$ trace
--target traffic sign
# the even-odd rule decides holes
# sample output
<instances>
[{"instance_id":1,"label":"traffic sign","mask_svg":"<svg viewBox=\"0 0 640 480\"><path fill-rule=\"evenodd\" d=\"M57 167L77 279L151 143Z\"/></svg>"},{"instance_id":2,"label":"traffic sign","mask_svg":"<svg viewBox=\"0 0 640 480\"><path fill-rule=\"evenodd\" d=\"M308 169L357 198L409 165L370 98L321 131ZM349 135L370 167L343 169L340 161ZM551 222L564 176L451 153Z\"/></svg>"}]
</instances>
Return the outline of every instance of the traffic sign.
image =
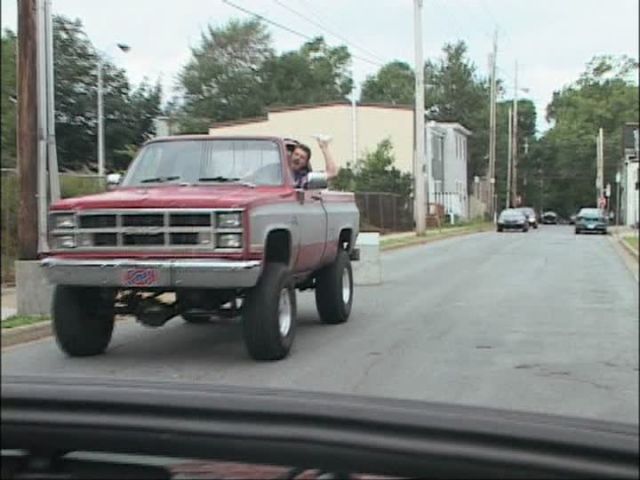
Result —
<instances>
[{"instance_id":1,"label":"traffic sign","mask_svg":"<svg viewBox=\"0 0 640 480\"><path fill-rule=\"evenodd\" d=\"M602 196L603 197L600 197L598 204L599 204L599 208L604 209L605 209L607 204L607 200L606 197Z\"/></svg>"}]
</instances>

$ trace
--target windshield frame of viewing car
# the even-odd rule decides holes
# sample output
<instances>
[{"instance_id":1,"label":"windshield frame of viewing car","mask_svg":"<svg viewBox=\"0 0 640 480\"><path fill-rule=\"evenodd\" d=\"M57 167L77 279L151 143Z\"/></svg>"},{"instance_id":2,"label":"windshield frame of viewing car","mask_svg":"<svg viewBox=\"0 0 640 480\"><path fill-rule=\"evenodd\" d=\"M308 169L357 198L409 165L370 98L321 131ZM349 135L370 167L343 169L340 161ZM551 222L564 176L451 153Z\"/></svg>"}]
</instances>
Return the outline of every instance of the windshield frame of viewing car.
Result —
<instances>
[{"instance_id":1,"label":"windshield frame of viewing car","mask_svg":"<svg viewBox=\"0 0 640 480\"><path fill-rule=\"evenodd\" d=\"M147 187L171 184L190 185L216 185L227 183L247 183L258 186L282 186L286 180L282 165L282 151L277 141L270 139L176 139L172 140L151 141L143 147L132 163L122 183L122 187Z\"/></svg>"}]
</instances>

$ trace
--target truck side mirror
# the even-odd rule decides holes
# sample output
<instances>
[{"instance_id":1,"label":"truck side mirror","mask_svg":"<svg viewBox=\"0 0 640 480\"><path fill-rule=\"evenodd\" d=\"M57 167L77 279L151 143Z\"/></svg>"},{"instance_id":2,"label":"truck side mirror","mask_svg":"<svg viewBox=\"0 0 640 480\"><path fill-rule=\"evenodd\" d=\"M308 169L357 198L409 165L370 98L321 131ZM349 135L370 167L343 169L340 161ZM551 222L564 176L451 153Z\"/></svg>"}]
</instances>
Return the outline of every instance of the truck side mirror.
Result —
<instances>
[{"instance_id":1,"label":"truck side mirror","mask_svg":"<svg viewBox=\"0 0 640 480\"><path fill-rule=\"evenodd\" d=\"M107 189L110 190L116 187L121 183L122 179L122 175L119 173L113 173L107 175L106 180Z\"/></svg>"},{"instance_id":2,"label":"truck side mirror","mask_svg":"<svg viewBox=\"0 0 640 480\"><path fill-rule=\"evenodd\" d=\"M328 179L326 173L322 172L309 172L307 180L306 188L310 190L319 190L328 188Z\"/></svg>"}]
</instances>

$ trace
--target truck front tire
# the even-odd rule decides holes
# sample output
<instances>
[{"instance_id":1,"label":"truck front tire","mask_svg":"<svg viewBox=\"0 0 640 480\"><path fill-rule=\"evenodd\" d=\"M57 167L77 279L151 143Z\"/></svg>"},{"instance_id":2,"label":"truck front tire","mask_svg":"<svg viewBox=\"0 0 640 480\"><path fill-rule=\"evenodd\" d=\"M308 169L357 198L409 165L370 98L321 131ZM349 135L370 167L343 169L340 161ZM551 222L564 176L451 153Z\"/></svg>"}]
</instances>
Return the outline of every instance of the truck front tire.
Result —
<instances>
[{"instance_id":1,"label":"truck front tire","mask_svg":"<svg viewBox=\"0 0 640 480\"><path fill-rule=\"evenodd\" d=\"M336 260L332 264L325 267L319 272L316 278L316 285L315 292L316 306L322 322L328 324L337 324L344 323L348 320L351 310L353 299L353 278L352 269L349 256L347 252L343 250L339 250Z\"/></svg>"},{"instance_id":2,"label":"truck front tire","mask_svg":"<svg viewBox=\"0 0 640 480\"><path fill-rule=\"evenodd\" d=\"M115 319L114 308L115 292L99 288L75 287L57 285L54 290L52 311L53 317L53 328L57 342L61 349L70 356L90 356L99 354L104 352L111 339Z\"/></svg>"},{"instance_id":3,"label":"truck front tire","mask_svg":"<svg viewBox=\"0 0 640 480\"><path fill-rule=\"evenodd\" d=\"M262 274L257 284L248 294L242 309L243 336L246 346L251 357L256 360L279 360L287 356L291 347L295 335L297 315L296 308L296 292L288 268L284 263L270 262L265 264Z\"/></svg>"}]
</instances>

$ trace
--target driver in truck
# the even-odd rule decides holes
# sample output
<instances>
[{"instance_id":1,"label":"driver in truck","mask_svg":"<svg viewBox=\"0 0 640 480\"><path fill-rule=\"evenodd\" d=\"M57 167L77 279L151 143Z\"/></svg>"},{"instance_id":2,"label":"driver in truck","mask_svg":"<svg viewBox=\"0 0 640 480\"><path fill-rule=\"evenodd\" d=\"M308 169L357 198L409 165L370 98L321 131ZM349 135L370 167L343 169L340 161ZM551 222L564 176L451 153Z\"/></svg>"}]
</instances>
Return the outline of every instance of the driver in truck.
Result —
<instances>
[{"instance_id":1,"label":"driver in truck","mask_svg":"<svg viewBox=\"0 0 640 480\"><path fill-rule=\"evenodd\" d=\"M298 143L291 152L289 158L289 164L295 183L296 188L304 188L307 182L307 176L312 170L310 162L311 154L310 148L306 145ZM328 180L337 175L338 168L329 149L329 140L325 137L318 137L317 140L324 157L325 163L325 171Z\"/></svg>"}]
</instances>

